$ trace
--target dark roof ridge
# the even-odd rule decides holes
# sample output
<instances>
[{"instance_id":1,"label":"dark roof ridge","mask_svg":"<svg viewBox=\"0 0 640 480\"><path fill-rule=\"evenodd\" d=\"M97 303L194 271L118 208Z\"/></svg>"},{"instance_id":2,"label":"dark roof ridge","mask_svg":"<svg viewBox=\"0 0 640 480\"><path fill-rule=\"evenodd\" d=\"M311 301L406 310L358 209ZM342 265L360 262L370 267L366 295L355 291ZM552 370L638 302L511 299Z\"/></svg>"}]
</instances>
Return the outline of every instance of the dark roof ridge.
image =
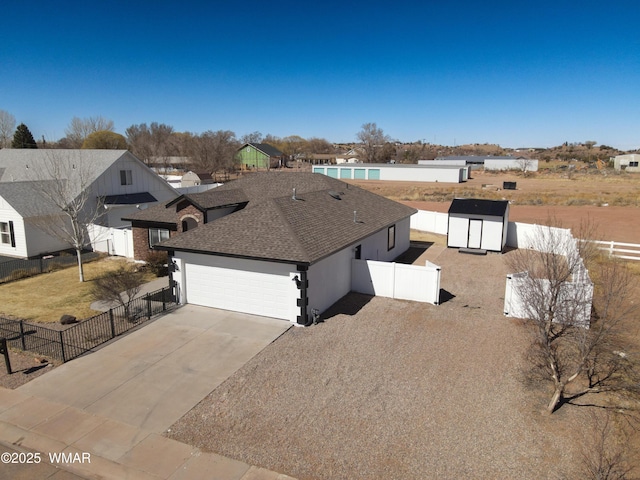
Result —
<instances>
[{"instance_id":1,"label":"dark roof ridge","mask_svg":"<svg viewBox=\"0 0 640 480\"><path fill-rule=\"evenodd\" d=\"M311 256L296 234L296 233L281 208L275 200L277 199L271 198L269 202L273 204L277 210L279 216L283 221L290 235L290 238L292 238L303 253L307 263L310 263ZM297 200L291 198L291 201L305 201L301 198ZM280 198L286 198L284 197L277 197Z\"/></svg>"}]
</instances>

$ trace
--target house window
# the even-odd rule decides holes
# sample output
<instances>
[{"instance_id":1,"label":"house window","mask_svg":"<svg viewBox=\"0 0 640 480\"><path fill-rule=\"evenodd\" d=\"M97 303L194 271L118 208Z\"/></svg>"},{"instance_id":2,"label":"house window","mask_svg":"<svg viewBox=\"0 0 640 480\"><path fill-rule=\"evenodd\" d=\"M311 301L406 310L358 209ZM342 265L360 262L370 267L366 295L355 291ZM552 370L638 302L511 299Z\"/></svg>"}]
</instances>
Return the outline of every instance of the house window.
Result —
<instances>
[{"instance_id":1,"label":"house window","mask_svg":"<svg viewBox=\"0 0 640 480\"><path fill-rule=\"evenodd\" d=\"M630 161L629 163L629 167L637 167L639 166L639 162L637 161Z\"/></svg>"},{"instance_id":2,"label":"house window","mask_svg":"<svg viewBox=\"0 0 640 480\"><path fill-rule=\"evenodd\" d=\"M13 221L7 222L0 222L0 244L6 245L10 245L11 247L15 247L15 237L13 227Z\"/></svg>"},{"instance_id":3,"label":"house window","mask_svg":"<svg viewBox=\"0 0 640 480\"><path fill-rule=\"evenodd\" d=\"M393 225L388 228L388 250L394 249L395 245L395 225Z\"/></svg>"},{"instance_id":4,"label":"house window","mask_svg":"<svg viewBox=\"0 0 640 480\"><path fill-rule=\"evenodd\" d=\"M121 185L132 185L132 171L130 170L120 170L120 177Z\"/></svg>"},{"instance_id":5,"label":"house window","mask_svg":"<svg viewBox=\"0 0 640 480\"><path fill-rule=\"evenodd\" d=\"M170 234L168 229L154 228L149 228L149 246L152 247L157 244L170 238Z\"/></svg>"}]
</instances>

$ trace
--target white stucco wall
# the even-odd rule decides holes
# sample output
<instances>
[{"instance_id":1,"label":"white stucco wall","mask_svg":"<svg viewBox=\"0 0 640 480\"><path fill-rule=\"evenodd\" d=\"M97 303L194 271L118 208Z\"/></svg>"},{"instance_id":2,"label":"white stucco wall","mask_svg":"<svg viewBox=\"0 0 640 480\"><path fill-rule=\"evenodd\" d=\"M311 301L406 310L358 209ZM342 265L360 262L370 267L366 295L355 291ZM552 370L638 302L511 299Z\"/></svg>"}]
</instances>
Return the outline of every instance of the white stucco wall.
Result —
<instances>
[{"instance_id":1,"label":"white stucco wall","mask_svg":"<svg viewBox=\"0 0 640 480\"><path fill-rule=\"evenodd\" d=\"M355 254L355 247L349 247L309 267L308 276L309 283L308 300L308 314L311 314L312 309L317 309L321 313L327 309L351 290L351 260Z\"/></svg>"}]
</instances>

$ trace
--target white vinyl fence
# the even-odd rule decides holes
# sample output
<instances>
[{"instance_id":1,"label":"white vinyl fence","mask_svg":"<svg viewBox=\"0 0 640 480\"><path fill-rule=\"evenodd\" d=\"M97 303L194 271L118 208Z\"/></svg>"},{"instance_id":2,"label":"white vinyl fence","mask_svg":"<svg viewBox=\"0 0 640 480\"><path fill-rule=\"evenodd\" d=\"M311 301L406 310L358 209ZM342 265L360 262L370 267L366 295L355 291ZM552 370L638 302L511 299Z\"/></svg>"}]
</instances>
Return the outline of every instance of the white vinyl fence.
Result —
<instances>
[{"instance_id":1,"label":"white vinyl fence","mask_svg":"<svg viewBox=\"0 0 640 480\"><path fill-rule=\"evenodd\" d=\"M109 255L120 256L130 258L134 258L133 237L132 232L130 228L114 228L106 227L94 224L88 225L88 231L93 251L108 253Z\"/></svg>"},{"instance_id":2,"label":"white vinyl fence","mask_svg":"<svg viewBox=\"0 0 640 480\"><path fill-rule=\"evenodd\" d=\"M538 225L516 224L522 226L517 237L518 248L527 248L549 253L565 256L569 265L573 268L571 281L564 283L560 288L556 314L559 321L564 321L563 316L569 321L588 328L590 324L593 296L593 285L579 252L578 244L580 240L575 239L570 230ZM535 290L545 292L544 296L547 300L547 295L549 280L545 279L531 279L528 272L519 272L507 275L505 294L504 315L519 318L531 318L528 309L531 305L531 299L524 299L528 289L527 285L537 281Z\"/></svg>"},{"instance_id":3,"label":"white vinyl fence","mask_svg":"<svg viewBox=\"0 0 640 480\"><path fill-rule=\"evenodd\" d=\"M541 249L550 246L546 252L560 254L574 259L578 253L578 241L573 236L570 229L564 229L509 221L506 245L514 248ZM580 311L572 313L579 323L585 326L589 325L593 295L593 285L583 262L579 259L571 263L577 265L571 280L563 287L563 291L567 298L579 298ZM504 308L504 315L520 318L525 318L527 314L524 301L518 290L520 285L529 279L527 271L507 275ZM448 214L420 210L411 217L411 229L446 235L448 231ZM595 242L604 245L601 249L610 251L611 254L624 258L621 253L633 254L629 248L638 247L636 259L640 260L640 245L615 243L628 249L619 249L611 242ZM539 234L553 238L553 242L547 243L540 241ZM539 280L545 282L548 280Z\"/></svg>"},{"instance_id":4,"label":"white vinyl fence","mask_svg":"<svg viewBox=\"0 0 640 480\"><path fill-rule=\"evenodd\" d=\"M409 265L390 262L383 262L368 260L360 260L352 259L352 281L351 290L357 292L371 295L429 303L436 305L439 303L440 287L440 267L427 261L425 266Z\"/></svg>"},{"instance_id":5,"label":"white vinyl fence","mask_svg":"<svg viewBox=\"0 0 640 480\"><path fill-rule=\"evenodd\" d=\"M448 214L446 213L434 212L420 210L410 218L410 228L416 230L430 232L438 234L446 235L448 231Z\"/></svg>"}]
</instances>

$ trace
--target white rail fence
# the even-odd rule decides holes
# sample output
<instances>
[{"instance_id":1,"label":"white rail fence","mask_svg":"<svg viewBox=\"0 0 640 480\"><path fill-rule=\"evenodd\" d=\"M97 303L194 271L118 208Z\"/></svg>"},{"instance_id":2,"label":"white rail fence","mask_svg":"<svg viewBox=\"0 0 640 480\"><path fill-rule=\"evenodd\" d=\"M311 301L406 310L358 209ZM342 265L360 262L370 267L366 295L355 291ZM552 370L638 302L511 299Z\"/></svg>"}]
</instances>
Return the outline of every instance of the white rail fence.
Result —
<instances>
[{"instance_id":1,"label":"white rail fence","mask_svg":"<svg viewBox=\"0 0 640 480\"><path fill-rule=\"evenodd\" d=\"M640 244L624 243L612 241L594 241L593 243L597 244L599 249L608 252L610 256L612 256L623 259L628 260L640 261Z\"/></svg>"}]
</instances>

